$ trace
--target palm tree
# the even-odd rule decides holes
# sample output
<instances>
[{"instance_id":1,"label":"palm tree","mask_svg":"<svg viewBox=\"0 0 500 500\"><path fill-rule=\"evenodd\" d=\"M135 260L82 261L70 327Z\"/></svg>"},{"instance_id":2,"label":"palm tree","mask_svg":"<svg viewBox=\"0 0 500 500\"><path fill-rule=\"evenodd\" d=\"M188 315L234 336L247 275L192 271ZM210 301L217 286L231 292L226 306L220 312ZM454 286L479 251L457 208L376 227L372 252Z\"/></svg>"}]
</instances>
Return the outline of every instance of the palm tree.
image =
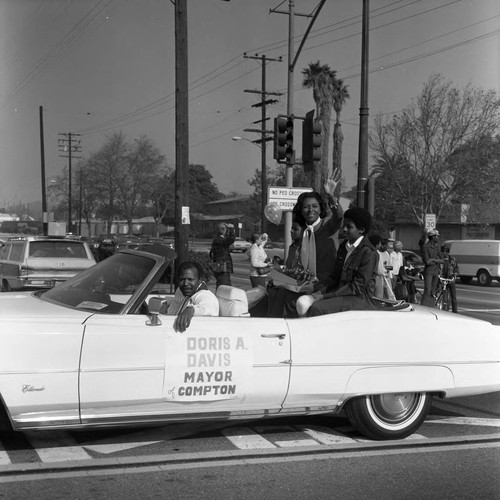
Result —
<instances>
[{"instance_id":1,"label":"palm tree","mask_svg":"<svg viewBox=\"0 0 500 500\"><path fill-rule=\"evenodd\" d=\"M321 192L324 180L328 178L328 162L330 127L330 122L332 110L334 90L335 90L334 82L336 82L336 71L334 71L327 65L323 65L318 61L310 64L301 71L304 77L302 85L306 88L312 88L313 92L313 96L316 106L316 111L315 120L321 123L322 131L321 159L319 163L319 168L313 169L313 177L312 186L317 192Z\"/></svg>"},{"instance_id":2,"label":"palm tree","mask_svg":"<svg viewBox=\"0 0 500 500\"><path fill-rule=\"evenodd\" d=\"M340 121L340 114L342 110L342 107L345 102L350 96L348 92L347 87L342 79L336 79L335 77L334 86L333 105L336 115L336 121L334 126L333 141L332 175L333 178L341 178L342 172L342 168L341 164L343 136Z\"/></svg>"}]
</instances>

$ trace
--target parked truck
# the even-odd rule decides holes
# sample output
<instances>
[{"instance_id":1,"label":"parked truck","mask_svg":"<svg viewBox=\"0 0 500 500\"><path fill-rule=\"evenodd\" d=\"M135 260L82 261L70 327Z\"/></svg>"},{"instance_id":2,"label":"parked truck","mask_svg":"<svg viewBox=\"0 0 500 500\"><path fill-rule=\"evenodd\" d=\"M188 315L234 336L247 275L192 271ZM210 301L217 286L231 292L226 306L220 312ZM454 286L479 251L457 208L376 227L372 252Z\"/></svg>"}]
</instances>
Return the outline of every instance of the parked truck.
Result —
<instances>
[{"instance_id":1,"label":"parked truck","mask_svg":"<svg viewBox=\"0 0 500 500\"><path fill-rule=\"evenodd\" d=\"M489 286L494 278L500 282L500 240L449 240L444 243L450 244L450 254L455 257L459 267L459 275L462 282L467 284L472 282L472 278L476 277L480 285L485 286Z\"/></svg>"}]
</instances>

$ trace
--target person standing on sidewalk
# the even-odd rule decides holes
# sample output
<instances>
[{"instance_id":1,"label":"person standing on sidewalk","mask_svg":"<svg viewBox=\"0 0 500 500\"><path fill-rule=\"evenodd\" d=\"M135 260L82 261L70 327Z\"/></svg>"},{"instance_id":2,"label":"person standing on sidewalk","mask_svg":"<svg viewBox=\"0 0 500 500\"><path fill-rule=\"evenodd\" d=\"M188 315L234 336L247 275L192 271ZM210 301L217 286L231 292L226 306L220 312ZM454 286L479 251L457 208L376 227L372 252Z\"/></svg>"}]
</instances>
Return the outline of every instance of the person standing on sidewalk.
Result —
<instances>
[{"instance_id":1,"label":"person standing on sidewalk","mask_svg":"<svg viewBox=\"0 0 500 500\"><path fill-rule=\"evenodd\" d=\"M233 264L230 252L230 246L234 243L235 239L234 228L225 223L220 223L218 226L218 234L214 237L209 255L212 262L212 268L216 281L216 289L220 285L227 285L231 286L231 280L230 275L233 271Z\"/></svg>"},{"instance_id":2,"label":"person standing on sidewalk","mask_svg":"<svg viewBox=\"0 0 500 500\"><path fill-rule=\"evenodd\" d=\"M438 244L439 236L439 232L433 229L428 232L428 242L423 247L423 254L422 256L425 266L423 274L424 278L424 291L421 304L430 307L434 307L435 296L439 279L440 269L440 264L443 264L442 255Z\"/></svg>"}]
</instances>

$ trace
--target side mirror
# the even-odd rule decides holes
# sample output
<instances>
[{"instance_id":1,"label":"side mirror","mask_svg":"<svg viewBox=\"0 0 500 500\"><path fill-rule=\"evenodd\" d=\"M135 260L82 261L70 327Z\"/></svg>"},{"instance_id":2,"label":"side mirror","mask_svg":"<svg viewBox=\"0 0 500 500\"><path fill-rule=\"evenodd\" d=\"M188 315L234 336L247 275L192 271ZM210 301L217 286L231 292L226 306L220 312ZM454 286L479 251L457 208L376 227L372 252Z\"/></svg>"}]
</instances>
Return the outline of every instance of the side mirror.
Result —
<instances>
[{"instance_id":1,"label":"side mirror","mask_svg":"<svg viewBox=\"0 0 500 500\"><path fill-rule=\"evenodd\" d=\"M158 326L162 324L160 318L159 320L159 315L162 307L165 301L165 300L159 297L151 297L148 303L148 312L151 317L146 323L147 326Z\"/></svg>"}]
</instances>

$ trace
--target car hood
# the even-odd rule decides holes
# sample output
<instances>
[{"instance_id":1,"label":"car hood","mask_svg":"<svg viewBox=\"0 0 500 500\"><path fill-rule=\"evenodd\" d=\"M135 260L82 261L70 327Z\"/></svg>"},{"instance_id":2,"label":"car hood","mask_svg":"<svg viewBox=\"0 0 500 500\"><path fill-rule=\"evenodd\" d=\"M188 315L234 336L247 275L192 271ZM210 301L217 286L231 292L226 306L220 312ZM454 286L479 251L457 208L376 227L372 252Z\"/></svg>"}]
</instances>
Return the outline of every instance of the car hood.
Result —
<instances>
[{"instance_id":1,"label":"car hood","mask_svg":"<svg viewBox=\"0 0 500 500\"><path fill-rule=\"evenodd\" d=\"M41 300L32 292L4 292L0 294L0 319L15 318L19 320L28 320L31 318L42 318L46 320L50 318L71 318L76 321L83 322L95 313L87 311L80 311Z\"/></svg>"}]
</instances>

